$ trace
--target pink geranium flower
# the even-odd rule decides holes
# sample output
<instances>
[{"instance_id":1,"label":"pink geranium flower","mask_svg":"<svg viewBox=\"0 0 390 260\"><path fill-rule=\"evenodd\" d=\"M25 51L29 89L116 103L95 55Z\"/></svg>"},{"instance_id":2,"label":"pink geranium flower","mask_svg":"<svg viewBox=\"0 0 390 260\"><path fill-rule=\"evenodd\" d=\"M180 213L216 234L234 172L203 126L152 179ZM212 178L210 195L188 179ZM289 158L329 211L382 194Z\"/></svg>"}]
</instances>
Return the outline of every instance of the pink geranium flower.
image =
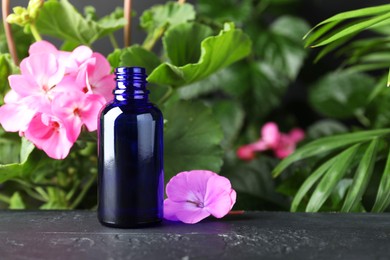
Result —
<instances>
[{"instance_id":1,"label":"pink geranium flower","mask_svg":"<svg viewBox=\"0 0 390 260\"><path fill-rule=\"evenodd\" d=\"M261 131L261 138L257 141L253 143L242 146L237 150L237 155L240 159L245 160L252 160L255 156L255 152L259 152L269 150L273 150L276 157L282 159L294 152L297 143L304 139L304 133L302 129L296 128L292 129L288 134L280 133L278 127L274 122L269 122L264 125Z\"/></svg>"},{"instance_id":2,"label":"pink geranium flower","mask_svg":"<svg viewBox=\"0 0 390 260\"><path fill-rule=\"evenodd\" d=\"M5 96L4 105L0 107L0 123L6 131L17 132L35 144L35 146L45 151L47 155L55 159L62 159L67 156L72 146L79 136L83 126L90 131L95 131L97 127L97 119L100 109L109 98L115 85L114 76L110 74L110 65L102 54L94 53L88 46L79 46L71 52L61 51L49 42L41 41L31 45L29 51L30 56L24 59L20 65L21 75L10 75L9 80L11 91Z\"/></svg>"},{"instance_id":3,"label":"pink geranium flower","mask_svg":"<svg viewBox=\"0 0 390 260\"><path fill-rule=\"evenodd\" d=\"M46 152L48 156L53 158L60 159L65 158L68 154L74 142L69 140L67 131L63 122L58 118L52 115L40 113L37 113L33 118L30 123L28 128L25 133L26 138L35 144L37 148L41 149Z\"/></svg>"},{"instance_id":4,"label":"pink geranium flower","mask_svg":"<svg viewBox=\"0 0 390 260\"><path fill-rule=\"evenodd\" d=\"M102 107L105 103L105 99L101 95L91 94L84 94L83 92L74 90L67 92L62 92L56 95L53 100L52 110L55 115L63 120L65 126L68 130L68 137L72 142L76 141L81 131L82 126L85 125L89 131L95 131L97 128L97 120L99 112Z\"/></svg>"},{"instance_id":5,"label":"pink geranium flower","mask_svg":"<svg viewBox=\"0 0 390 260\"><path fill-rule=\"evenodd\" d=\"M226 178L219 175L213 172L205 170L192 170L194 171L182 172L173 177L167 184L166 189L167 198L164 202L164 218L174 221L180 221L191 224L196 223L209 216L212 215L217 218L221 218L227 214L232 208L236 200L236 192L232 189L230 181Z\"/></svg>"}]
</instances>

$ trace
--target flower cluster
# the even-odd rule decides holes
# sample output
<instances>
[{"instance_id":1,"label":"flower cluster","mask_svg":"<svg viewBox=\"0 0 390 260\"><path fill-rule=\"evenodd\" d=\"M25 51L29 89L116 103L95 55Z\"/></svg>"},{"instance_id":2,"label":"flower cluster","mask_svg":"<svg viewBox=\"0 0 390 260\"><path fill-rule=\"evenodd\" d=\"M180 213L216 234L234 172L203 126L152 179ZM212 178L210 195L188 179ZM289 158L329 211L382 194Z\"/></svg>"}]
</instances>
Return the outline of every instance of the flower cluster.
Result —
<instances>
[{"instance_id":1,"label":"flower cluster","mask_svg":"<svg viewBox=\"0 0 390 260\"><path fill-rule=\"evenodd\" d=\"M261 130L261 138L257 141L253 143L241 146L237 151L237 155L240 159L245 160L252 160L255 156L255 152L259 152L269 150L273 150L276 157L282 159L294 152L297 143L303 139L305 135L302 129L296 128L292 129L288 134L280 133L277 124L270 122L265 124Z\"/></svg>"},{"instance_id":2,"label":"flower cluster","mask_svg":"<svg viewBox=\"0 0 390 260\"><path fill-rule=\"evenodd\" d=\"M205 170L192 170L194 171L182 172L173 177L167 184L166 189L167 198L164 202L164 218L173 221L181 221L190 224L196 223L209 216L212 215L217 218L221 218L227 214L232 208L236 200L236 193L232 188L230 181L228 179L213 172Z\"/></svg>"},{"instance_id":3,"label":"flower cluster","mask_svg":"<svg viewBox=\"0 0 390 260\"><path fill-rule=\"evenodd\" d=\"M49 157L56 159L62 159L67 156L71 148L79 136L84 124L89 131L95 131L97 127L97 117L101 108L111 97L114 86L114 75L110 74L111 68L105 57L85 46L78 47L71 52L59 51L51 43L44 41L39 41L30 46L29 56L22 61L20 65L21 75L9 75L9 82L11 89L4 98L5 105L0 107L0 123L6 131L17 132L32 142L37 147L45 151Z\"/></svg>"}]
</instances>

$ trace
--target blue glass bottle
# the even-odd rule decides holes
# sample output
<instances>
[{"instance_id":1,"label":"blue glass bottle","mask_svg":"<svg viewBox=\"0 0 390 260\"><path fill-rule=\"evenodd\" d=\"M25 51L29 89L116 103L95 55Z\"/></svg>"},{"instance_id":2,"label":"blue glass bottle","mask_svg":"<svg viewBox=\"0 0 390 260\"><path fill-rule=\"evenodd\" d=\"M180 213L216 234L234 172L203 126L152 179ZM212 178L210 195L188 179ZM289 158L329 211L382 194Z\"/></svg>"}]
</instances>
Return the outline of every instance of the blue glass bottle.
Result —
<instances>
[{"instance_id":1,"label":"blue glass bottle","mask_svg":"<svg viewBox=\"0 0 390 260\"><path fill-rule=\"evenodd\" d=\"M100 115L98 131L98 218L101 223L108 226L126 228L143 226L161 222L163 215L164 184L163 163L163 117L161 111L148 100L149 92L146 88L146 73L144 68L138 67L120 67L115 70L116 78L116 87L114 91L114 100L106 105L102 110Z\"/></svg>"}]
</instances>

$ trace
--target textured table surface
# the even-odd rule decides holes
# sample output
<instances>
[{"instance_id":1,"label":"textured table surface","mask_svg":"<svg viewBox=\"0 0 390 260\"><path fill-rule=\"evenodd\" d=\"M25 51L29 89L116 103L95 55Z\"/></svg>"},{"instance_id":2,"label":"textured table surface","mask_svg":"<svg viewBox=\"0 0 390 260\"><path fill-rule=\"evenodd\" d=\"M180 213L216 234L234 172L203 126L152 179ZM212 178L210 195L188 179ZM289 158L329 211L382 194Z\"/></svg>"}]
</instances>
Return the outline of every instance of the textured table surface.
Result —
<instances>
[{"instance_id":1,"label":"textured table surface","mask_svg":"<svg viewBox=\"0 0 390 260\"><path fill-rule=\"evenodd\" d=\"M194 225L189 225L165 221L161 226L143 229L115 229L102 226L98 223L95 212L85 211L0 211L0 259L355 259L390 259L390 214L338 214L334 213L314 214L277 212L247 212L242 215L228 216L221 220L208 219Z\"/></svg>"}]
</instances>

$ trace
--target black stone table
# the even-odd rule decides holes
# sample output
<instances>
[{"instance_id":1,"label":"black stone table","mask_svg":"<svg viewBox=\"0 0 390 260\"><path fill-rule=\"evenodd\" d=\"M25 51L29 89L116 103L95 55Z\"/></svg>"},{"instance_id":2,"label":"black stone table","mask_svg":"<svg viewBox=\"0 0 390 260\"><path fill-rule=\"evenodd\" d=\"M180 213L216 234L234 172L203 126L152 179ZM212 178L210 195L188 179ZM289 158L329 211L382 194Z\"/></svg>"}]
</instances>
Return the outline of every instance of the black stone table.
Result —
<instances>
[{"instance_id":1,"label":"black stone table","mask_svg":"<svg viewBox=\"0 0 390 260\"><path fill-rule=\"evenodd\" d=\"M221 220L211 218L193 225L165 221L161 226L143 229L117 229L105 227L98 223L95 212L85 211L0 211L0 259L184 259L341 259L390 259L390 214L348 214L326 213L316 214L277 212L247 212L241 215L228 216Z\"/></svg>"}]
</instances>

